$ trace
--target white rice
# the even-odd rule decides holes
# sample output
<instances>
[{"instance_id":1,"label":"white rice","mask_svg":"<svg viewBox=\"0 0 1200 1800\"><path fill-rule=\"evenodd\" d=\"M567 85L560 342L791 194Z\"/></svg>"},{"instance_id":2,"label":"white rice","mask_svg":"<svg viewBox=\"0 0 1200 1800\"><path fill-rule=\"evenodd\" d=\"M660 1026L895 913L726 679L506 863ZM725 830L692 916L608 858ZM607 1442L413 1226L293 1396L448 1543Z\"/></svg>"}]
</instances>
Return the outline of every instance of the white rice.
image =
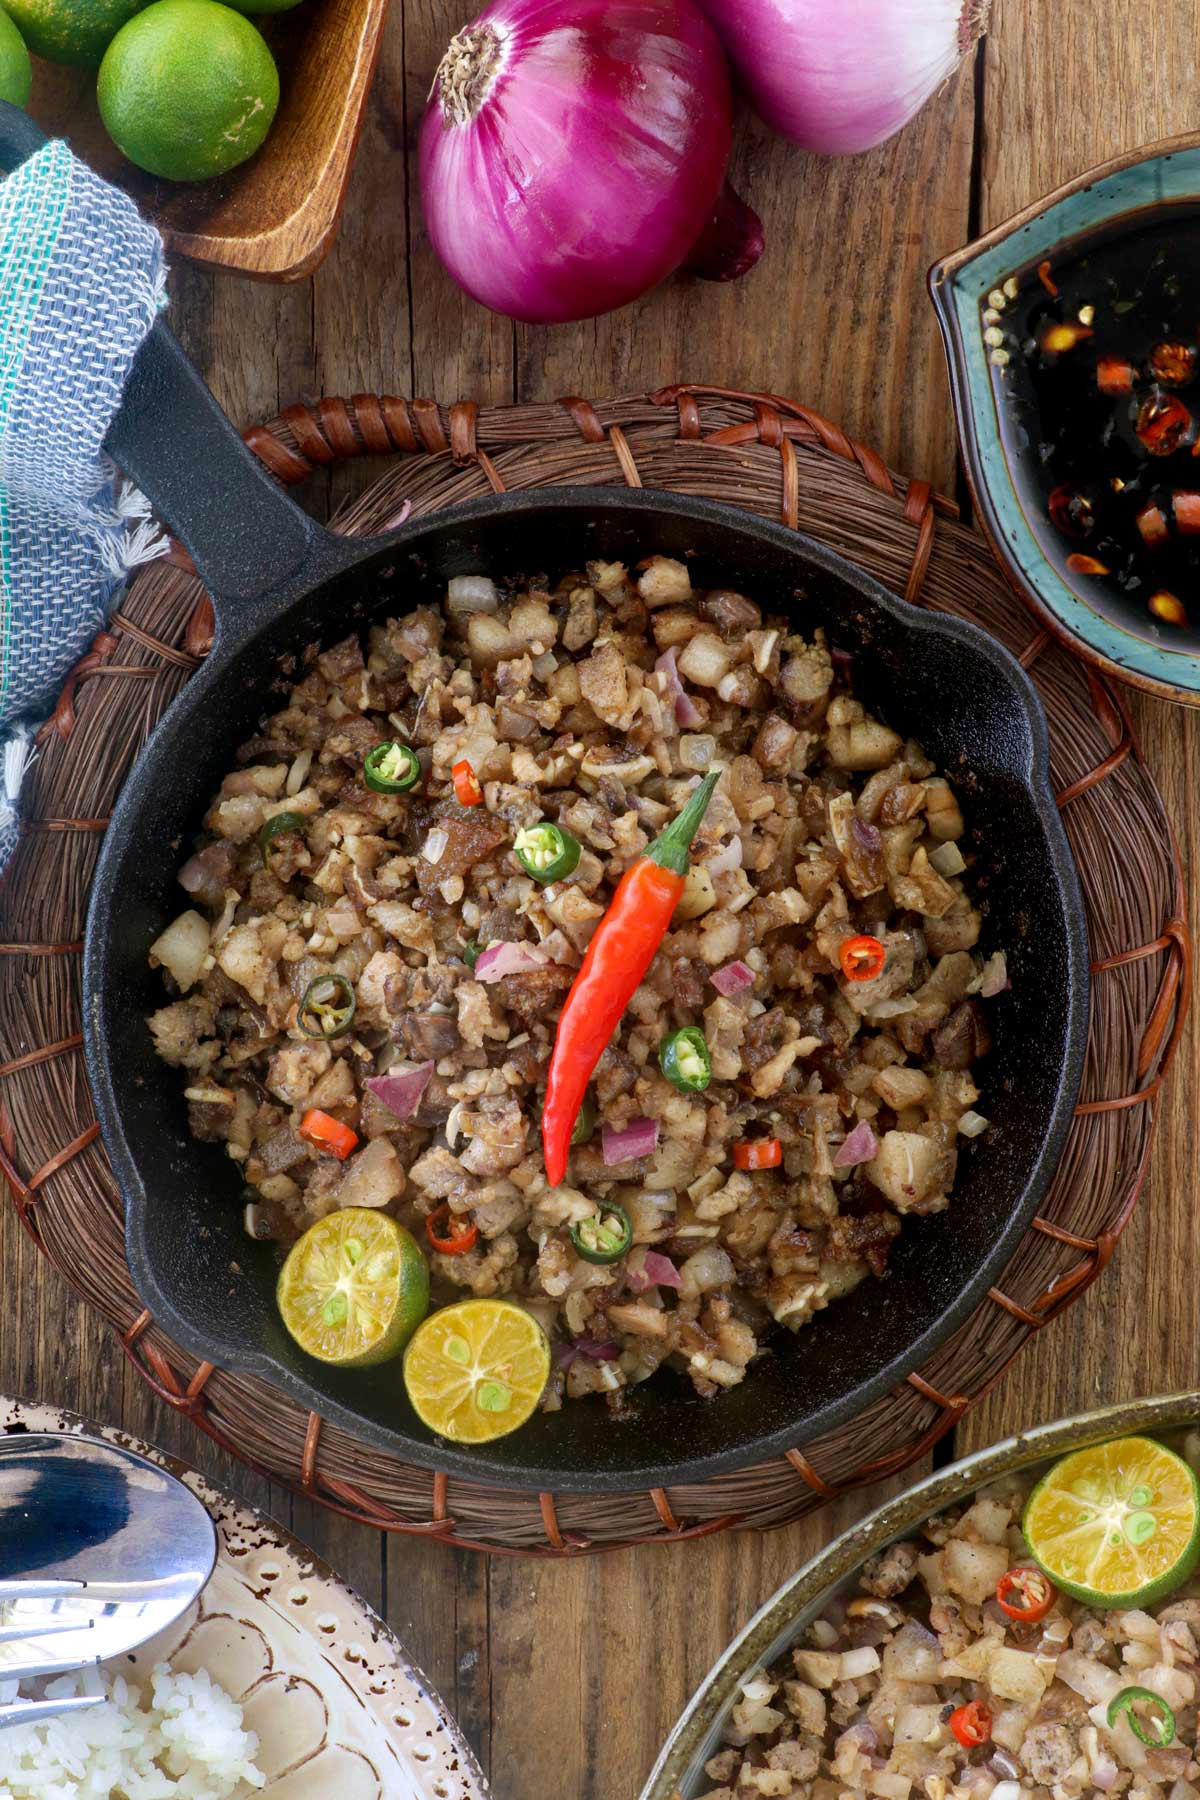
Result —
<instances>
[{"instance_id":1,"label":"white rice","mask_svg":"<svg viewBox=\"0 0 1200 1800\"><path fill-rule=\"evenodd\" d=\"M153 1669L148 1691L118 1674L92 1670L60 1677L39 1686L39 1694L52 1698L101 1693L108 1697L103 1705L41 1723L0 1730L0 1800L225 1800L265 1785L265 1778L253 1765L258 1739L242 1728L243 1710L206 1672L175 1674L165 1663ZM0 1705L17 1697L16 1685L0 1683Z\"/></svg>"}]
</instances>

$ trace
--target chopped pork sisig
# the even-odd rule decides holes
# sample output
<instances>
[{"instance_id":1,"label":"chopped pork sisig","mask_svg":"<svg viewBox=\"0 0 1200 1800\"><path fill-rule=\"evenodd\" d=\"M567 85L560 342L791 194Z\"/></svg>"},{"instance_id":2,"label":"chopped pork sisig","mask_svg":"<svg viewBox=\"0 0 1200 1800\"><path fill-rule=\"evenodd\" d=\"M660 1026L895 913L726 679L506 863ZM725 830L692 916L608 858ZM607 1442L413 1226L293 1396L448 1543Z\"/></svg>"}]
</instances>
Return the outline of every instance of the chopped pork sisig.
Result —
<instances>
[{"instance_id":1,"label":"chopped pork sisig","mask_svg":"<svg viewBox=\"0 0 1200 1800\"><path fill-rule=\"evenodd\" d=\"M1008 1571L1029 1571L1033 1564L1020 1527L1030 1483L1015 1477L977 1496L971 1504L928 1521L919 1539L894 1545L865 1564L855 1587L831 1602L785 1658L745 1683L696 1796L705 1800L999 1800L1197 1800L1200 1790L1196 1735L1200 1672L1200 1583L1194 1578L1157 1605L1098 1611L1047 1585L1030 1621L1015 1620L998 1601ZM1187 1446L1193 1463L1200 1442Z\"/></svg>"},{"instance_id":2,"label":"chopped pork sisig","mask_svg":"<svg viewBox=\"0 0 1200 1800\"><path fill-rule=\"evenodd\" d=\"M984 1131L974 1070L989 1046L989 999L1007 985L1003 953L983 956L957 797L920 748L864 710L818 630L806 638L731 590L694 591L684 565L655 555L636 571L600 562L550 588L500 590L481 577L451 584L445 609L424 606L309 656L283 707L237 755L178 878L193 904L152 947L172 998L148 1023L160 1056L182 1070L193 1133L224 1144L252 1190L251 1229L285 1243L342 1205L385 1207L427 1243L424 1220L448 1207L453 1253L429 1252L435 1304L469 1294L512 1296L543 1322L558 1351L544 1404L600 1392L618 1409L624 1391L670 1362L706 1397L741 1382L776 1326L795 1330L866 1278L880 1278L905 1215L938 1213L950 1203L961 1139ZM563 1186L547 1188L540 1146L541 1097L559 1009L620 877L714 767L724 771L692 848L692 868L671 929L596 1068ZM579 1253L602 1206L628 1216L631 1247L602 1263ZM663 1046L685 1027L704 1034L698 1051ZM539 880L566 844L569 873Z\"/></svg>"}]
</instances>

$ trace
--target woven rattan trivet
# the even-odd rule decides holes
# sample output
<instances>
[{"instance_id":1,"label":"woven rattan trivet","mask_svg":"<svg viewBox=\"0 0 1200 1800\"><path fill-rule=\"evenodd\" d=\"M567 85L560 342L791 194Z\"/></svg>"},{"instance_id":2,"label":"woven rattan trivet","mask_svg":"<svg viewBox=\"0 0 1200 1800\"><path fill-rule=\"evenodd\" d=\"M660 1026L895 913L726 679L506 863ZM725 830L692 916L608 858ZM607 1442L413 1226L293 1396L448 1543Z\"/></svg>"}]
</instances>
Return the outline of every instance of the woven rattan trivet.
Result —
<instances>
[{"instance_id":1,"label":"woven rattan trivet","mask_svg":"<svg viewBox=\"0 0 1200 1800\"><path fill-rule=\"evenodd\" d=\"M358 1520L493 1551L567 1554L788 1521L843 1490L904 1468L980 1399L1031 1335L1072 1304L1106 1266L1147 1172L1159 1091L1180 1036L1190 979L1190 947L1172 831L1118 693L1034 627L999 575L986 546L925 483L895 478L878 457L808 410L778 398L707 389L673 389L619 400L485 409L367 396L297 407L246 437L281 480L298 485L319 466L366 453L400 455L338 522L345 532L380 531L409 503L419 516L487 491L577 483L645 484L734 503L820 538L909 599L976 619L1018 654L1038 685L1050 720L1053 778L1083 881L1095 975L1090 1039L1079 1112L1050 1196L997 1289L931 1362L858 1419L780 1459L708 1482L622 1496L525 1495L434 1475L366 1447L259 1382L198 1363L166 1340L136 1296L124 1261L122 1215L94 1119L80 1055L79 963L87 890L99 838L125 772L159 716L205 652L212 613L188 567L158 565L141 574L67 682L31 778L27 831L0 896L0 957L11 959L0 987L0 1161L22 1223L57 1270L111 1322L128 1357L160 1396L256 1471Z\"/></svg>"}]
</instances>

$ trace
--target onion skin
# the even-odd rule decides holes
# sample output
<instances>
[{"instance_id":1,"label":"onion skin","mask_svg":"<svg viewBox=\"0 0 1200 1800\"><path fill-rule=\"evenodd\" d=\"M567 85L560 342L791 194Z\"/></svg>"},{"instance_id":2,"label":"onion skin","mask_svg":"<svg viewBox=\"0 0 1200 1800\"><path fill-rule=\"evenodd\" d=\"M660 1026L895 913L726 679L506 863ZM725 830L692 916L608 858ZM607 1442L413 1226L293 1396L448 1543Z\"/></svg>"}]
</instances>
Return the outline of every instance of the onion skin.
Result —
<instances>
[{"instance_id":1,"label":"onion skin","mask_svg":"<svg viewBox=\"0 0 1200 1800\"><path fill-rule=\"evenodd\" d=\"M699 0L728 52L740 86L765 123L806 149L831 154L849 154L871 149L902 129L953 71L986 30L990 0Z\"/></svg>"},{"instance_id":2,"label":"onion skin","mask_svg":"<svg viewBox=\"0 0 1200 1800\"><path fill-rule=\"evenodd\" d=\"M528 323L564 322L595 316L636 299L684 263L701 239L701 273L720 280L745 271L761 250L761 225L741 202L724 198L724 176L731 140L731 92L726 62L715 34L694 0L496 0L454 39L439 69L420 133L421 188L426 224L435 250L460 287L494 311ZM721 255L720 235L731 235Z\"/></svg>"}]
</instances>

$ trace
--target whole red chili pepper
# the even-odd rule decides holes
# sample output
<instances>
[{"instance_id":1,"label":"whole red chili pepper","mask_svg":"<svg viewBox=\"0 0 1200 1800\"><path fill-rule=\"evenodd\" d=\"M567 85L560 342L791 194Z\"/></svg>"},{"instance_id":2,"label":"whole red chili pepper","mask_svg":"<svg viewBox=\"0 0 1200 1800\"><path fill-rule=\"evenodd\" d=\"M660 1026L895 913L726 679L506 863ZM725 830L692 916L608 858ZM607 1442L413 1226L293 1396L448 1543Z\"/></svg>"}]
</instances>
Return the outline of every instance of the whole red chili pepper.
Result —
<instances>
[{"instance_id":1,"label":"whole red chili pepper","mask_svg":"<svg viewBox=\"0 0 1200 1800\"><path fill-rule=\"evenodd\" d=\"M547 1179L552 1186L561 1185L566 1173L571 1134L588 1082L627 1005L658 950L683 891L691 843L720 777L719 770L705 777L676 818L622 876L608 908L589 944L584 960L563 1004L550 1064L542 1122L543 1149Z\"/></svg>"}]
</instances>

